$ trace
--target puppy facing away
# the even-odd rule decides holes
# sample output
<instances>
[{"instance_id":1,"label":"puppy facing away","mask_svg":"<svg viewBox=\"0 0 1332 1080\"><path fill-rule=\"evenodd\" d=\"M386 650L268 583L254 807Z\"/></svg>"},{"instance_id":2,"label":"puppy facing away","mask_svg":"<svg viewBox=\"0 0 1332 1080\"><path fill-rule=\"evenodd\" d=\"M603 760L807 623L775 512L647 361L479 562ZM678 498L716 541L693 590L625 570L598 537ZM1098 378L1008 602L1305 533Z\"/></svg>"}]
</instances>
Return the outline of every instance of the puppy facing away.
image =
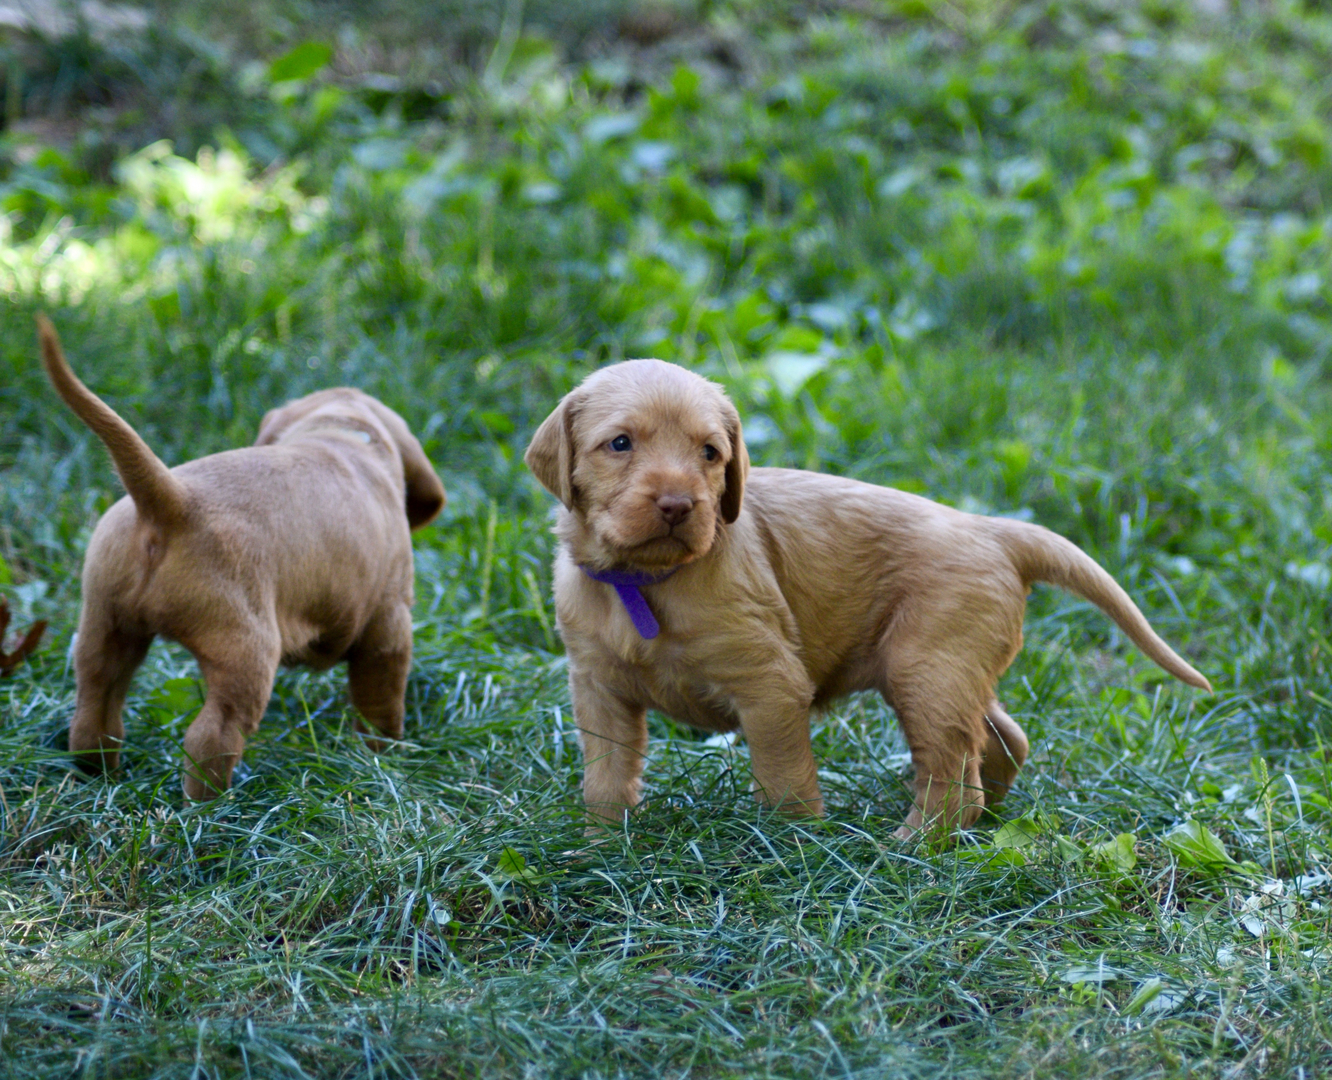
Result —
<instances>
[{"instance_id":1,"label":"puppy facing away","mask_svg":"<svg viewBox=\"0 0 1332 1080\"><path fill-rule=\"evenodd\" d=\"M128 494L103 514L89 543L83 573L83 603L75 652L77 692L68 745L78 764L89 771L116 767L123 738L122 709L131 677L157 634L181 643L197 658L207 690L205 704L185 735L184 791L189 799L207 799L228 788L234 766L264 713L278 664L326 668L347 659L351 700L361 716L384 738L401 738L412 647L413 558L409 532L431 521L445 504L445 492L418 442L397 414L365 393L347 387L316 392L267 413L253 447L222 452L168 469L128 424L78 380L67 365L51 322L38 316L39 335L46 372L65 403L105 443Z\"/></svg>"},{"instance_id":2,"label":"puppy facing away","mask_svg":"<svg viewBox=\"0 0 1332 1080\"><path fill-rule=\"evenodd\" d=\"M719 387L680 367L655 360L632 360L599 370L566 396L535 433L525 460L537 479L561 501L554 583L557 622L569 656L571 695L585 757L584 800L592 817L614 822L639 802L649 707L708 732L743 731L750 748L756 796L763 803L796 814L823 814L810 736L810 712L851 691L878 690L899 717L915 766L913 807L897 836L968 826L1006 793L1028 753L1028 738L994 698L995 684L1021 647L1026 595L1037 580L1060 585L1097 604L1158 666L1192 686L1211 691L1208 681L1163 642L1112 577L1071 542L1037 525L964 513L898 490L811 472L749 466L737 411Z\"/></svg>"}]
</instances>

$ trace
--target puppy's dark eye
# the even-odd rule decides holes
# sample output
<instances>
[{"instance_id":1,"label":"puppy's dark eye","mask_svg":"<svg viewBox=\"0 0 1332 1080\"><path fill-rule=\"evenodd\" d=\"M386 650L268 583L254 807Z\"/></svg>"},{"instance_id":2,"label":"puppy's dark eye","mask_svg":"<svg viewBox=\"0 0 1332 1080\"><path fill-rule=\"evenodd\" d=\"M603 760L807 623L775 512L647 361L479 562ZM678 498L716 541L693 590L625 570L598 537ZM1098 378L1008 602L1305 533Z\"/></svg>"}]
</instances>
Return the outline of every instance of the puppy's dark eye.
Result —
<instances>
[{"instance_id":1,"label":"puppy's dark eye","mask_svg":"<svg viewBox=\"0 0 1332 1080\"><path fill-rule=\"evenodd\" d=\"M719 457L719 451L713 446L709 444L704 446L703 451L705 458L709 462L714 461Z\"/></svg>"},{"instance_id":2,"label":"puppy's dark eye","mask_svg":"<svg viewBox=\"0 0 1332 1080\"><path fill-rule=\"evenodd\" d=\"M628 451L632 449L632 442L628 436L622 434L613 439L609 445L613 451L622 452Z\"/></svg>"}]
</instances>

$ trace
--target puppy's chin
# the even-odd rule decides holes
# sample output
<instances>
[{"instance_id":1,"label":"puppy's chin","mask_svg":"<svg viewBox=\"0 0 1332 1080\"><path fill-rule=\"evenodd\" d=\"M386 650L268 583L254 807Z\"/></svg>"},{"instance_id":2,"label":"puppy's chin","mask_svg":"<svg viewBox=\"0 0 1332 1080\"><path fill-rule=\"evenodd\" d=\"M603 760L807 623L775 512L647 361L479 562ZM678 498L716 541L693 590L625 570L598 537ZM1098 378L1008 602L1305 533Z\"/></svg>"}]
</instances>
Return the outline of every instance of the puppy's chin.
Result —
<instances>
[{"instance_id":1,"label":"puppy's chin","mask_svg":"<svg viewBox=\"0 0 1332 1080\"><path fill-rule=\"evenodd\" d=\"M592 514L588 520L578 555L580 561L600 569L627 568L648 571L664 571L699 559L711 550L715 537L715 520L710 514L707 521L690 522L686 527L678 526L669 533L643 535L643 531L625 529L623 521L610 514Z\"/></svg>"},{"instance_id":2,"label":"puppy's chin","mask_svg":"<svg viewBox=\"0 0 1332 1080\"><path fill-rule=\"evenodd\" d=\"M653 539L629 548L606 549L615 553L615 564L650 571L663 571L691 562L706 554L711 545L699 550L689 544L681 537L667 536Z\"/></svg>"}]
</instances>

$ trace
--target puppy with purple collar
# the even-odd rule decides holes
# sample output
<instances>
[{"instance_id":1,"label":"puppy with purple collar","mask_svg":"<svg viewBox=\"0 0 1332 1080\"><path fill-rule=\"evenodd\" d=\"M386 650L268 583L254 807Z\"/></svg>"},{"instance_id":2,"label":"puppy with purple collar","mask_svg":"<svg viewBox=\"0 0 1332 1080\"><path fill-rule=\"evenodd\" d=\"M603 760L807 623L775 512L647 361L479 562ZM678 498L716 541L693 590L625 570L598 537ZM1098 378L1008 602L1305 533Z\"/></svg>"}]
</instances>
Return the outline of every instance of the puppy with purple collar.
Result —
<instances>
[{"instance_id":1,"label":"puppy with purple collar","mask_svg":"<svg viewBox=\"0 0 1332 1080\"><path fill-rule=\"evenodd\" d=\"M1059 584L1096 604L1157 664L1185 683L1210 691L1209 683L1155 634L1141 613L1110 575L1072 543L1036 525L960 512L920 497L880 486L804 471L749 467L739 415L720 387L680 367L655 360L633 360L601 369L568 394L537 430L524 459L538 480L562 502L553 583L558 626L568 652L572 702L585 756L584 800L593 818L614 823L638 803L647 746L646 709L654 708L704 731L745 733L759 802L796 814L823 814L810 736L810 712L850 692L877 689L895 710L911 749L915 771L913 806L898 836L967 826L1007 792L1028 752L1028 738L994 698L995 684L1021 647L1026 595L1036 580Z\"/></svg>"}]
</instances>

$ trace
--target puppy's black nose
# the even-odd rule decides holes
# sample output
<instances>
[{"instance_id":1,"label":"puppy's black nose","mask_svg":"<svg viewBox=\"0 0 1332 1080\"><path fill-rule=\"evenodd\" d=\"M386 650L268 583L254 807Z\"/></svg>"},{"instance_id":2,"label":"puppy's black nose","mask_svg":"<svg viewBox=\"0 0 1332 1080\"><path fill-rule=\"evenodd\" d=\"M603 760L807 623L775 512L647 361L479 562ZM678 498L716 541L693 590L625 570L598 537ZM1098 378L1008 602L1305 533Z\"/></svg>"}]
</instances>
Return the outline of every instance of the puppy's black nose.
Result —
<instances>
[{"instance_id":1,"label":"puppy's black nose","mask_svg":"<svg viewBox=\"0 0 1332 1080\"><path fill-rule=\"evenodd\" d=\"M673 495L661 495L656 500L656 504L666 521L673 526L689 515L693 506L693 500L685 496Z\"/></svg>"}]
</instances>

